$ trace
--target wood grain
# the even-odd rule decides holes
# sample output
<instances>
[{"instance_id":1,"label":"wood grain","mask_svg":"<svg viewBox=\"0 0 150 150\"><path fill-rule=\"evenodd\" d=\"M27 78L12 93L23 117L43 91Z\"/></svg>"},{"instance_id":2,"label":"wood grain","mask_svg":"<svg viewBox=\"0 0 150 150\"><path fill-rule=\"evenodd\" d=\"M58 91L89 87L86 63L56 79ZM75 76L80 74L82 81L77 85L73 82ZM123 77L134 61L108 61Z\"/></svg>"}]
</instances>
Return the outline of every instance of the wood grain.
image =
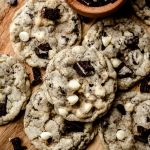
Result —
<instances>
[{"instance_id":1,"label":"wood grain","mask_svg":"<svg viewBox=\"0 0 150 150\"><path fill-rule=\"evenodd\" d=\"M10 42L9 35L9 27L13 16L16 11L23 5L24 1L25 0L19 0L19 5L18 3L17 7L11 7L4 3L5 0L0 0L0 53L3 53L11 55L15 55ZM28 150L35 150L34 146L32 145L31 144L24 132L23 125L23 120L24 112L22 112L12 123L0 127L0 150L13 150L13 148L10 142L9 141L10 138L19 137L23 140L23 145L27 146ZM102 150L102 147L100 143L99 137L97 136L90 146L89 145L88 150ZM30 79L32 78L31 69L29 66L25 65L28 73L29 73ZM83 28L84 34L93 22L89 25L87 25L83 27L84 29Z\"/></svg>"}]
</instances>

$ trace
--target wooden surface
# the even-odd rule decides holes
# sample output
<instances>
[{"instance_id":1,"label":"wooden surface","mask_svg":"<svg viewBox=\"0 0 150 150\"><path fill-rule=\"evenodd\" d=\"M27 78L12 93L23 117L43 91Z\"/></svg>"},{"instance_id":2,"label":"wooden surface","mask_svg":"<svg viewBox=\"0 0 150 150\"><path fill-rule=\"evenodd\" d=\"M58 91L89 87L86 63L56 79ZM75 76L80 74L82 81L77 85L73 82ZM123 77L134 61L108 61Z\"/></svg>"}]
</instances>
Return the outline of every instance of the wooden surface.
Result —
<instances>
[{"instance_id":1,"label":"wooden surface","mask_svg":"<svg viewBox=\"0 0 150 150\"><path fill-rule=\"evenodd\" d=\"M11 55L15 55L10 42L9 37L9 26L11 22L13 16L17 9L19 9L24 2L24 0L19 0L19 5L18 3L17 7L11 7L5 3L3 2L7 0L0 0L0 53L10 54ZM23 145L27 146L28 150L35 150L34 146L32 145L31 144L24 132L23 125L23 119L24 113L21 113L19 117L16 118L16 120L9 124L8 125L0 126L0 150L13 150L13 148L10 142L9 143L9 138L20 137L23 141ZM98 137L98 135L89 147L88 150L102 150L102 148ZM31 73L30 75L31 68L26 65L27 72L29 73L30 77L31 79L32 77ZM86 25L88 26L84 27L84 33L89 27L89 25Z\"/></svg>"}]
</instances>

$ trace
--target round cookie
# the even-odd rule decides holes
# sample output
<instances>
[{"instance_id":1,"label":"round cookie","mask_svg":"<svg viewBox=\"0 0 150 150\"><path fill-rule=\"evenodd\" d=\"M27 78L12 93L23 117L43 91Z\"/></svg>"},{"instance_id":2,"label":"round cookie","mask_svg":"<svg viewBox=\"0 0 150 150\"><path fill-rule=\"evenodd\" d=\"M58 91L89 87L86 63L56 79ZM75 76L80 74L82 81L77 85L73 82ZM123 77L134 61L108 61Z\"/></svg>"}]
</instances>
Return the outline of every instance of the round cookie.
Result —
<instances>
[{"instance_id":1,"label":"round cookie","mask_svg":"<svg viewBox=\"0 0 150 150\"><path fill-rule=\"evenodd\" d=\"M150 138L150 120L149 122L150 116L150 94L143 94L136 92L127 92L125 93L119 93L115 103L109 113L105 116L103 118L100 123L100 128L99 132L101 140L103 141L103 145L104 145L106 149L115 150L145 150L149 150L150 146L149 144L148 138Z\"/></svg>"},{"instance_id":2,"label":"round cookie","mask_svg":"<svg viewBox=\"0 0 150 150\"><path fill-rule=\"evenodd\" d=\"M50 97L49 102L53 104L57 113L61 115L68 120L73 121L90 122L94 121L98 117L102 117L110 107L114 99L116 88L116 73L113 68L108 58L99 53L94 49L88 49L82 46L76 46L70 49L66 49L58 53L50 62L47 68L44 83L45 81L45 87L47 90Z\"/></svg>"},{"instance_id":3,"label":"round cookie","mask_svg":"<svg viewBox=\"0 0 150 150\"><path fill-rule=\"evenodd\" d=\"M28 79L28 77L25 71L25 69L14 57L1 54L0 55L0 125L6 124L7 123L11 121L19 114L21 110L23 110L26 103L30 95L30 83Z\"/></svg>"},{"instance_id":4,"label":"round cookie","mask_svg":"<svg viewBox=\"0 0 150 150\"><path fill-rule=\"evenodd\" d=\"M118 88L122 90L128 89L128 88L133 86L136 82L140 80L150 73L150 57L149 59L150 52L150 36L144 28L137 20L131 18L131 19L122 18L120 19L108 18L104 20L93 25L84 38L82 45L87 47L88 48L95 48L99 51L100 51L105 55L110 58L111 61L117 73L118 77Z\"/></svg>"},{"instance_id":5,"label":"round cookie","mask_svg":"<svg viewBox=\"0 0 150 150\"><path fill-rule=\"evenodd\" d=\"M53 56L57 52L64 48L69 47L75 45L79 43L81 39L81 24L79 19L76 13L66 4L65 0L29 0L25 4L15 15L12 21L10 28L10 34L11 42L15 52L21 60L23 60L31 66L34 67L46 67L49 61Z\"/></svg>"},{"instance_id":6,"label":"round cookie","mask_svg":"<svg viewBox=\"0 0 150 150\"><path fill-rule=\"evenodd\" d=\"M133 8L135 11L136 15L140 18L148 25L150 25L150 0L133 0L131 1L132 3Z\"/></svg>"},{"instance_id":7,"label":"round cookie","mask_svg":"<svg viewBox=\"0 0 150 150\"><path fill-rule=\"evenodd\" d=\"M29 103L27 106L24 120L24 124L25 132L32 143L38 150L82 150L86 148L89 143L90 143L97 133L97 127L93 128L94 123L69 122L71 121L64 120L61 116L56 114L53 107L47 100L45 93L45 88L41 87L33 93Z\"/></svg>"}]
</instances>

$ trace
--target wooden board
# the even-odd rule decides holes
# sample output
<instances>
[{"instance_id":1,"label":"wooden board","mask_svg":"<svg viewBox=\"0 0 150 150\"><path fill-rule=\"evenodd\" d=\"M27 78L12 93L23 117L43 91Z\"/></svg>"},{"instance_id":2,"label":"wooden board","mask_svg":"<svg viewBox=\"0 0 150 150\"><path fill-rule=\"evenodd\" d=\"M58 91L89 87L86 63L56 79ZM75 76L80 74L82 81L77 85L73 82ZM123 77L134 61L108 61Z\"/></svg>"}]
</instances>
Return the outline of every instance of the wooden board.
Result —
<instances>
[{"instance_id":1,"label":"wooden board","mask_svg":"<svg viewBox=\"0 0 150 150\"><path fill-rule=\"evenodd\" d=\"M13 16L16 11L17 10L23 5L24 1L25 0L19 0L19 5L18 3L17 7L10 7L5 3L3 2L7 0L0 0L0 53L10 54L11 55L15 55L10 42L9 35L9 27ZM23 145L27 146L28 150L35 150L34 146L32 145L31 144L24 132L23 125L23 119L24 113L21 113L19 117L18 117L11 123L7 125L1 126L0 127L0 150L13 150L13 148L10 142L9 143L9 138L20 137L23 141ZM103 149L100 143L98 136L97 136L89 147L88 150L101 150ZM31 78L32 78L32 74L30 74L31 70L31 68L26 65L27 72L29 73L30 77ZM84 34L85 32L90 25L86 25L84 28Z\"/></svg>"}]
</instances>

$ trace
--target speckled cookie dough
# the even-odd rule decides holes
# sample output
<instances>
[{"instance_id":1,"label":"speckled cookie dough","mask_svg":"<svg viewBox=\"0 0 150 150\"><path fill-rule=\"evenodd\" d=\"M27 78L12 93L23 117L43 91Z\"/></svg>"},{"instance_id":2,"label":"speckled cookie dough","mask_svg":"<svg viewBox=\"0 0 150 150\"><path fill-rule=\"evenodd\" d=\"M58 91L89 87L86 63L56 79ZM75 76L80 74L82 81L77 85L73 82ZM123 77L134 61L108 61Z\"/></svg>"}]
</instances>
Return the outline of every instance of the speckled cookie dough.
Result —
<instances>
[{"instance_id":1,"label":"speckled cookie dough","mask_svg":"<svg viewBox=\"0 0 150 150\"><path fill-rule=\"evenodd\" d=\"M111 104L114 99L116 88L116 73L113 68L109 60L100 53L99 53L94 49L88 49L82 46L76 46L70 49L66 49L60 52L51 60L48 66L46 73L45 82L45 86L51 99L48 99L55 107L57 113L61 115L68 120L73 121L78 121L89 122L94 121L97 117L101 117L110 108Z\"/></svg>"},{"instance_id":2,"label":"speckled cookie dough","mask_svg":"<svg viewBox=\"0 0 150 150\"><path fill-rule=\"evenodd\" d=\"M76 13L66 4L65 0L29 0L25 4L15 15L12 21L10 28L10 34L11 42L15 52L21 60L27 62L30 66L35 67L46 67L49 61L53 56L56 52L60 51L64 48L69 47L75 45L79 43L81 39L81 24L79 19Z\"/></svg>"},{"instance_id":3,"label":"speckled cookie dough","mask_svg":"<svg viewBox=\"0 0 150 150\"><path fill-rule=\"evenodd\" d=\"M124 18L120 19L108 18L104 20L93 25L84 38L82 45L87 47L88 48L95 48L99 51L100 51L105 55L110 58L111 61L117 73L118 77L118 88L122 90L128 89L128 88L132 86L138 81L145 77L145 76L149 74L150 70L150 36L144 28L137 20L133 19L126 19Z\"/></svg>"},{"instance_id":4,"label":"speckled cookie dough","mask_svg":"<svg viewBox=\"0 0 150 150\"><path fill-rule=\"evenodd\" d=\"M133 8L135 11L136 15L140 18L148 25L150 25L150 0L133 0L131 1L132 3Z\"/></svg>"},{"instance_id":5,"label":"speckled cookie dough","mask_svg":"<svg viewBox=\"0 0 150 150\"><path fill-rule=\"evenodd\" d=\"M111 150L149 150L150 148L148 143L148 139L150 136L150 94L142 94L138 92L127 92L125 93L119 93L115 103L114 104L110 112L101 120L99 133L102 141L106 148L106 149Z\"/></svg>"},{"instance_id":6,"label":"speckled cookie dough","mask_svg":"<svg viewBox=\"0 0 150 150\"><path fill-rule=\"evenodd\" d=\"M7 123L11 121L18 115L20 111L24 109L25 104L26 104L28 99L30 95L30 83L27 75L24 68L14 57L1 54L0 55L0 125L6 124Z\"/></svg>"},{"instance_id":7,"label":"speckled cookie dough","mask_svg":"<svg viewBox=\"0 0 150 150\"><path fill-rule=\"evenodd\" d=\"M82 150L86 148L89 143L90 143L97 133L97 129L95 125L93 130L93 125L94 124L90 123L72 122L65 120L59 115L56 114L52 105L48 102L46 97L44 88L42 87L41 87L33 93L29 103L27 106L24 121L25 132L32 143L38 150Z\"/></svg>"}]
</instances>

